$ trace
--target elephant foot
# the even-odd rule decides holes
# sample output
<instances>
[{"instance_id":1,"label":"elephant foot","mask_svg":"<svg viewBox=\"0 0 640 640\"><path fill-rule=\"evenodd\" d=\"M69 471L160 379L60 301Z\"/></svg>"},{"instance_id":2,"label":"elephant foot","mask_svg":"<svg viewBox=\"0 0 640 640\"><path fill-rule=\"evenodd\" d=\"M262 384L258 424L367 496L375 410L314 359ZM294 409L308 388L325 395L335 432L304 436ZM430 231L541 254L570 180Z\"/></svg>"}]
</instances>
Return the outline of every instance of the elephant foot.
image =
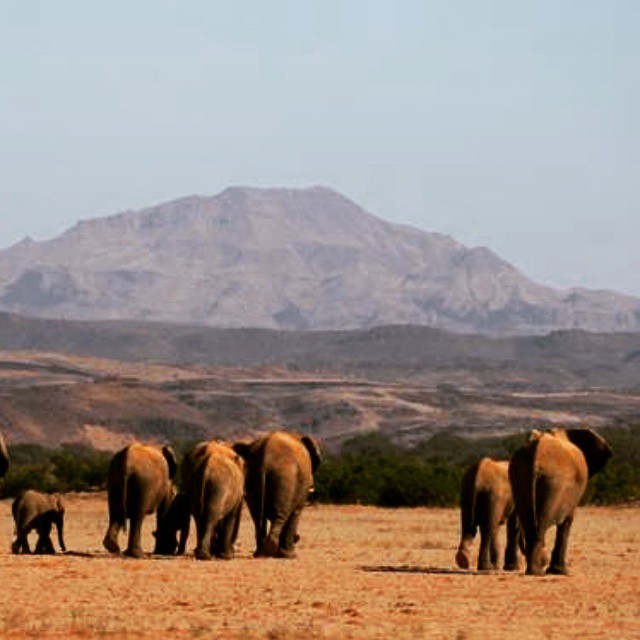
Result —
<instances>
[{"instance_id":1,"label":"elephant foot","mask_svg":"<svg viewBox=\"0 0 640 640\"><path fill-rule=\"evenodd\" d=\"M297 556L296 552L292 549L287 549L279 548L277 557L287 559L295 559L298 557Z\"/></svg>"},{"instance_id":2,"label":"elephant foot","mask_svg":"<svg viewBox=\"0 0 640 640\"><path fill-rule=\"evenodd\" d=\"M16 541L12 543L11 549L13 554L19 554L20 550L20 545L18 541Z\"/></svg>"},{"instance_id":3,"label":"elephant foot","mask_svg":"<svg viewBox=\"0 0 640 640\"><path fill-rule=\"evenodd\" d=\"M526 575L543 576L545 575L545 571L544 567L534 566L528 566L526 570Z\"/></svg>"},{"instance_id":4,"label":"elephant foot","mask_svg":"<svg viewBox=\"0 0 640 640\"><path fill-rule=\"evenodd\" d=\"M458 567L462 569L468 570L470 566L470 558L468 552L459 550L456 555L455 560Z\"/></svg>"},{"instance_id":5,"label":"elephant foot","mask_svg":"<svg viewBox=\"0 0 640 640\"><path fill-rule=\"evenodd\" d=\"M204 549L196 549L194 553L195 558L198 560L209 560L213 559L211 554L208 550Z\"/></svg>"},{"instance_id":6,"label":"elephant foot","mask_svg":"<svg viewBox=\"0 0 640 640\"><path fill-rule=\"evenodd\" d=\"M503 569L505 571L518 571L519 569L519 564L516 560L516 562L505 562Z\"/></svg>"},{"instance_id":7,"label":"elephant foot","mask_svg":"<svg viewBox=\"0 0 640 640\"><path fill-rule=\"evenodd\" d=\"M125 550L124 555L131 558L138 559L143 558L144 554L141 548L137 548L129 549L129 548Z\"/></svg>"},{"instance_id":8,"label":"elephant foot","mask_svg":"<svg viewBox=\"0 0 640 640\"><path fill-rule=\"evenodd\" d=\"M258 550L254 553L254 557L280 557L280 549L276 541L271 538L266 538L262 543Z\"/></svg>"},{"instance_id":9,"label":"elephant foot","mask_svg":"<svg viewBox=\"0 0 640 640\"><path fill-rule=\"evenodd\" d=\"M228 551L223 551L219 552L216 554L216 558L223 560L229 560L233 559L234 555L234 554L233 550L226 550Z\"/></svg>"},{"instance_id":10,"label":"elephant foot","mask_svg":"<svg viewBox=\"0 0 640 640\"><path fill-rule=\"evenodd\" d=\"M546 574L551 575L569 575L569 571L565 565L551 565L546 569Z\"/></svg>"},{"instance_id":11,"label":"elephant foot","mask_svg":"<svg viewBox=\"0 0 640 640\"><path fill-rule=\"evenodd\" d=\"M116 553L120 553L120 548L117 542L110 538L111 537L106 536L103 540L103 545L108 552L116 554Z\"/></svg>"}]
</instances>

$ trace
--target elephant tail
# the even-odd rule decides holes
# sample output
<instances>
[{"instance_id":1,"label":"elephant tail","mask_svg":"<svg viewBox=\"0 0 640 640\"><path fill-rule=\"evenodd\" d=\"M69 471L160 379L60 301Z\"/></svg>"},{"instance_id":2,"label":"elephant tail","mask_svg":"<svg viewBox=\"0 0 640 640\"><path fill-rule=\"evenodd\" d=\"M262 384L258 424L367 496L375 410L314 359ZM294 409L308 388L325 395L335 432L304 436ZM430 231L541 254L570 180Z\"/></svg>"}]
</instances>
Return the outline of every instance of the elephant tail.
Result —
<instances>
[{"instance_id":1,"label":"elephant tail","mask_svg":"<svg viewBox=\"0 0 640 640\"><path fill-rule=\"evenodd\" d=\"M263 542L265 541L267 534L267 524L265 500L266 492L266 483L267 479L264 464L260 470L260 498L259 521L259 539Z\"/></svg>"},{"instance_id":2,"label":"elephant tail","mask_svg":"<svg viewBox=\"0 0 640 640\"><path fill-rule=\"evenodd\" d=\"M464 569L468 569L470 565L470 548L477 532L476 514L477 492L477 486L476 481L480 465L480 461L470 467L466 472L463 477L461 485L461 496L460 500L461 508L461 537L458 550L456 556L456 562L459 567Z\"/></svg>"}]
</instances>

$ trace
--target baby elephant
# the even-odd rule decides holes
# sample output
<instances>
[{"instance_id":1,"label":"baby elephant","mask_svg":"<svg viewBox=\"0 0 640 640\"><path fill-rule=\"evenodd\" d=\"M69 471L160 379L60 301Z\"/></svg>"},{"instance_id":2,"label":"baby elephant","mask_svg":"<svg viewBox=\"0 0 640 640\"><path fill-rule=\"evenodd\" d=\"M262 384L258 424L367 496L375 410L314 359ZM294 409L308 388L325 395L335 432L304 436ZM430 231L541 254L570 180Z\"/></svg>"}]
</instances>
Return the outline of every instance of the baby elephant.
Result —
<instances>
[{"instance_id":1,"label":"baby elephant","mask_svg":"<svg viewBox=\"0 0 640 640\"><path fill-rule=\"evenodd\" d=\"M58 539L61 550L65 553L66 549L63 538L64 510L64 505L60 496L56 494L50 495L31 490L27 490L16 498L12 505L12 512L15 524L17 538L12 545L13 554L26 553L31 553L28 541L28 535L34 528L38 533L38 539L36 544L35 553L40 554L54 554L55 550L50 536L52 525L55 524L58 532Z\"/></svg>"}]
</instances>

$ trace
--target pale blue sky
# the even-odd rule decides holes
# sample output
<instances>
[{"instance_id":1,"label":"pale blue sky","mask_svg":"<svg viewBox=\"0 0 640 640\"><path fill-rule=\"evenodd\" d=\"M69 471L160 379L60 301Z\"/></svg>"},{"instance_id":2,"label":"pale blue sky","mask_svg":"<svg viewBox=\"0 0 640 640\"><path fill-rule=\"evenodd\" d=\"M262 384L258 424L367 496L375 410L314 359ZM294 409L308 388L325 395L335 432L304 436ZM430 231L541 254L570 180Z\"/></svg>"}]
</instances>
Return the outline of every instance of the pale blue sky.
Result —
<instances>
[{"instance_id":1,"label":"pale blue sky","mask_svg":"<svg viewBox=\"0 0 640 640\"><path fill-rule=\"evenodd\" d=\"M611 288L640 295L640 12L636 0L417 1L270 2L5 0L0 6L0 246L6 246L27 235L40 239L55 236L77 220L145 206L192 193L213 194L229 185L296 186L323 184L333 187L383 218L451 234L467 245L487 245L537 280L554 285Z\"/></svg>"}]
</instances>

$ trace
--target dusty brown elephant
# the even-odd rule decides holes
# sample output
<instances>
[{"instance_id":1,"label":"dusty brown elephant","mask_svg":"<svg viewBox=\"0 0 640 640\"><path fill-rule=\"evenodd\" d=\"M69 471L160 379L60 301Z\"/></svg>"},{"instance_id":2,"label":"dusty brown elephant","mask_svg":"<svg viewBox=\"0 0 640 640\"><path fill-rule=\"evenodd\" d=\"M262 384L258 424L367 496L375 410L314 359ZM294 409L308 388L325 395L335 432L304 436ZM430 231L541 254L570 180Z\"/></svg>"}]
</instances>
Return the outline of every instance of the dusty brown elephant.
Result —
<instances>
[{"instance_id":1,"label":"dusty brown elephant","mask_svg":"<svg viewBox=\"0 0 640 640\"><path fill-rule=\"evenodd\" d=\"M195 520L197 533L197 545L195 551L195 558L203 560L209 559L214 556L227 560L233 557L233 546L237 537L240 522L244 492L244 461L229 445L215 441L199 443L185 458L182 467L182 475L183 489L188 497L191 510Z\"/></svg>"},{"instance_id":2,"label":"dusty brown elephant","mask_svg":"<svg viewBox=\"0 0 640 640\"><path fill-rule=\"evenodd\" d=\"M527 444L514 454L509 464L509 474L517 512L523 532L528 574L539 575L546 573L555 574L567 574L566 558L569 535L576 508L586 488L588 478L602 469L613 453L605 440L591 429L583 428L564 429L555 429L545 433L533 431ZM545 536L547 529L555 524L557 528L555 542L550 561L545 548Z\"/></svg>"},{"instance_id":3,"label":"dusty brown elephant","mask_svg":"<svg viewBox=\"0 0 640 640\"><path fill-rule=\"evenodd\" d=\"M172 480L175 475L177 466L175 454L171 448L136 443L128 446L117 453L111 460L108 473L108 491L109 525L103 541L105 548L112 553L119 553L118 534L126 525L126 519L130 521L128 544L125 555L138 558L143 555L140 538L143 519L146 515L157 512L158 522L160 522L176 492Z\"/></svg>"},{"instance_id":4,"label":"dusty brown elephant","mask_svg":"<svg viewBox=\"0 0 640 640\"><path fill-rule=\"evenodd\" d=\"M16 498L12 505L12 512L15 524L16 538L12 545L13 554L26 553L31 553L28 541L28 534L35 529L38 534L38 539L36 544L35 553L42 554L54 554L55 550L50 536L52 525L55 524L57 529L59 545L64 553L66 549L63 537L64 517L65 509L64 504L60 496L56 494L45 494L32 490L27 490Z\"/></svg>"},{"instance_id":5,"label":"dusty brown elephant","mask_svg":"<svg viewBox=\"0 0 640 640\"><path fill-rule=\"evenodd\" d=\"M190 529L191 514L189 500L185 494L174 489L173 494L164 513L159 512L157 528L153 533L155 540L154 554L163 555L182 555L185 551Z\"/></svg>"},{"instance_id":6,"label":"dusty brown elephant","mask_svg":"<svg viewBox=\"0 0 640 640\"><path fill-rule=\"evenodd\" d=\"M7 473L9 465L9 455L7 445L5 439L0 431L0 477L3 477Z\"/></svg>"},{"instance_id":7,"label":"dusty brown elephant","mask_svg":"<svg viewBox=\"0 0 640 640\"><path fill-rule=\"evenodd\" d=\"M470 565L470 548L479 527L481 540L477 566L478 570L498 569L499 549L498 534L501 525L507 523L507 543L505 551L504 570L516 570L518 566L518 547L519 529L508 474L509 461L497 461L490 458L483 458L468 469L463 477L461 491L461 522L462 534L456 557L456 562L460 568L468 569Z\"/></svg>"},{"instance_id":8,"label":"dusty brown elephant","mask_svg":"<svg viewBox=\"0 0 640 640\"><path fill-rule=\"evenodd\" d=\"M294 547L298 539L297 530L302 511L313 488L313 475L321 460L321 453L318 445L313 438L283 431L274 431L249 443L235 443L233 449L244 458L246 465L246 499L256 530L256 556L265 556L291 558L295 557Z\"/></svg>"}]
</instances>

